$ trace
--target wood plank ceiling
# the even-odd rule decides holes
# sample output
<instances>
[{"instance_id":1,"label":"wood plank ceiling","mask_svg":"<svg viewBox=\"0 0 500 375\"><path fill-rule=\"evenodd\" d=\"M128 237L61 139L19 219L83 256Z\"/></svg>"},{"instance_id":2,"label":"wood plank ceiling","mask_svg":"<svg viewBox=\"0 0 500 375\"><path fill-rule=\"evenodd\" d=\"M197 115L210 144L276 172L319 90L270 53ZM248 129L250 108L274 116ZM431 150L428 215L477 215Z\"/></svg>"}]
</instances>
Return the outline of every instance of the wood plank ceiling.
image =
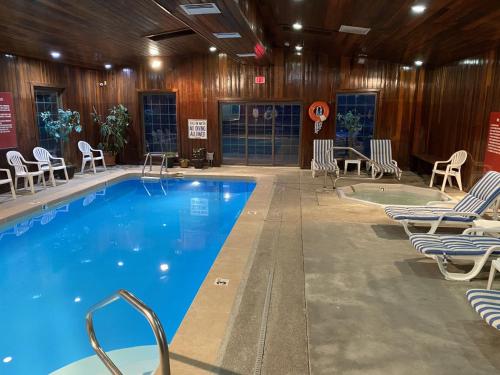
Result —
<instances>
[{"instance_id":1,"label":"wood plank ceiling","mask_svg":"<svg viewBox=\"0 0 500 375\"><path fill-rule=\"evenodd\" d=\"M0 1L0 52L43 59L51 59L50 52L57 51L61 53L60 61L70 64L96 68L102 68L105 63L121 66L133 65L152 55L166 56L183 55L208 51L209 44L201 37L192 32L188 27L167 13L151 0L84 0L80 1L68 0L53 1L49 0L28 1L24 0ZM181 36L159 41L148 40L147 35L180 31Z\"/></svg>"},{"instance_id":2,"label":"wood plank ceiling","mask_svg":"<svg viewBox=\"0 0 500 375\"><path fill-rule=\"evenodd\" d=\"M304 50L318 50L338 56L355 56L365 53L368 57L410 64L415 60L420 59L431 65L440 65L475 55L500 45L500 1L496 0L318 0L311 1L301 0L258 0L258 4L275 46L282 46L289 41L291 49L297 44L304 44ZM372 30L365 36L337 32L342 24L370 28ZM423 14L411 13L411 5L422 4L428 7ZM292 24L299 20L303 25L303 30L299 32L292 30Z\"/></svg>"}]
</instances>

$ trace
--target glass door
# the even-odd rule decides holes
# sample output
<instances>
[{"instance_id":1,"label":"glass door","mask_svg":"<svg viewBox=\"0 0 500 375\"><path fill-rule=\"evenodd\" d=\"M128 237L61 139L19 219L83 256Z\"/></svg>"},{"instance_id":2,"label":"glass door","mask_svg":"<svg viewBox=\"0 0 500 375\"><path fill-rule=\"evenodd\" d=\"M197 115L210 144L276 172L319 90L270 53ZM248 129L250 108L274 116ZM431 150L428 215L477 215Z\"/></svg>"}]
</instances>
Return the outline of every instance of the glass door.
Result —
<instances>
[{"instance_id":1,"label":"glass door","mask_svg":"<svg viewBox=\"0 0 500 375\"><path fill-rule=\"evenodd\" d=\"M142 93L143 124L146 152L177 152L177 145L178 141L177 134L176 97L176 93Z\"/></svg>"},{"instance_id":2,"label":"glass door","mask_svg":"<svg viewBox=\"0 0 500 375\"><path fill-rule=\"evenodd\" d=\"M299 161L301 118L301 105L297 103L274 103L221 103L220 109L223 164L270 165L298 165Z\"/></svg>"},{"instance_id":3,"label":"glass door","mask_svg":"<svg viewBox=\"0 0 500 375\"><path fill-rule=\"evenodd\" d=\"M247 104L247 164L254 165L273 165L273 138L274 106L266 104Z\"/></svg>"}]
</instances>

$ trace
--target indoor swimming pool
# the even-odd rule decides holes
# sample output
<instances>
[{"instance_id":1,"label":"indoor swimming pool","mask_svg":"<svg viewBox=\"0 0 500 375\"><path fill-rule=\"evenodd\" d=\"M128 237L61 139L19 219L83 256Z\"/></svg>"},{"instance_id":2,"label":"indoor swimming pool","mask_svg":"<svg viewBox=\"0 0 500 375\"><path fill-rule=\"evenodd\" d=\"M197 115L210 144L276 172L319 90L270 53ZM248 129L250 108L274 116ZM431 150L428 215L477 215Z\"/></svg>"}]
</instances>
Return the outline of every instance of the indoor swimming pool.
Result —
<instances>
[{"instance_id":1,"label":"indoor swimming pool","mask_svg":"<svg viewBox=\"0 0 500 375\"><path fill-rule=\"evenodd\" d=\"M89 193L70 202L51 207L0 229L0 320L2 334L0 341L0 374L47 374L71 363L93 354L85 329L85 315L90 307L119 289L126 289L150 306L158 315L170 342L216 257L255 187L254 181L232 179L173 179L145 182L134 177ZM121 300L99 311L94 315L95 329L103 349L110 350L155 344L155 338L145 319Z\"/></svg>"}]
</instances>

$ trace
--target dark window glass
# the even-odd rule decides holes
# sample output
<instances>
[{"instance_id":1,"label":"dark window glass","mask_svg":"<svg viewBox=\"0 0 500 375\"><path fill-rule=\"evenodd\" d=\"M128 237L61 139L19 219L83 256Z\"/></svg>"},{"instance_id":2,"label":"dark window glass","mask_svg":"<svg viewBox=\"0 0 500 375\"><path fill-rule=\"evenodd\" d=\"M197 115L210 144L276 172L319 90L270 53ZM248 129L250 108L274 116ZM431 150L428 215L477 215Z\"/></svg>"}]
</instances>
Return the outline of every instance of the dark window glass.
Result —
<instances>
[{"instance_id":1,"label":"dark window glass","mask_svg":"<svg viewBox=\"0 0 500 375\"><path fill-rule=\"evenodd\" d=\"M40 114L47 111L51 112L52 117L54 120L58 118L58 108L61 107L60 93L58 90L49 88L35 88L35 104L37 125L39 136L39 146L45 148L54 156L62 156L61 143L47 133L45 126L45 122L41 118Z\"/></svg>"},{"instance_id":2,"label":"dark window glass","mask_svg":"<svg viewBox=\"0 0 500 375\"><path fill-rule=\"evenodd\" d=\"M176 106L176 93L160 93L158 94L143 94L143 120L145 136L146 149L150 152L177 152L177 129Z\"/></svg>"},{"instance_id":3,"label":"dark window glass","mask_svg":"<svg viewBox=\"0 0 500 375\"><path fill-rule=\"evenodd\" d=\"M336 97L337 106L336 107L336 115L340 114L344 115L350 111L360 116L361 130L351 135L348 130L340 121L336 120L336 146L352 147L369 157L370 155L370 141L373 137L375 126L377 95L376 93L352 92L354 93L338 93ZM335 153L337 157L347 156L340 153Z\"/></svg>"}]
</instances>

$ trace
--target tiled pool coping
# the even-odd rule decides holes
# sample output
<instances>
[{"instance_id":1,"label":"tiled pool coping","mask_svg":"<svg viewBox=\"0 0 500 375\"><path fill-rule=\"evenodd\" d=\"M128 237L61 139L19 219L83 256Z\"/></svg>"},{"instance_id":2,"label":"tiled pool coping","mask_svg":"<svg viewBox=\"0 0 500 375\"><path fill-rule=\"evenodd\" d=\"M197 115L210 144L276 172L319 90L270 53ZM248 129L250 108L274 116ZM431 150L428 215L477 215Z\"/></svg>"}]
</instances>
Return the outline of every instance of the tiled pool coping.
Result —
<instances>
[{"instance_id":1,"label":"tiled pool coping","mask_svg":"<svg viewBox=\"0 0 500 375\"><path fill-rule=\"evenodd\" d=\"M216 178L250 178L256 181L256 186L243 211L226 240L183 320L170 346L171 355L171 368L173 374L194 374L213 373L218 367L226 333L231 324L233 311L237 311L238 297L246 280L249 268L269 207L274 190L275 176L271 174L265 174L242 172L236 168L213 168L209 170L175 170L189 177ZM17 200L0 204L0 225L40 210L45 205L52 206L110 183L135 176L140 176L140 167L115 169L75 179L66 184L59 185L29 196L20 196ZM214 285L217 277L229 279L228 285L223 286ZM168 174L175 176L175 172Z\"/></svg>"}]
</instances>

